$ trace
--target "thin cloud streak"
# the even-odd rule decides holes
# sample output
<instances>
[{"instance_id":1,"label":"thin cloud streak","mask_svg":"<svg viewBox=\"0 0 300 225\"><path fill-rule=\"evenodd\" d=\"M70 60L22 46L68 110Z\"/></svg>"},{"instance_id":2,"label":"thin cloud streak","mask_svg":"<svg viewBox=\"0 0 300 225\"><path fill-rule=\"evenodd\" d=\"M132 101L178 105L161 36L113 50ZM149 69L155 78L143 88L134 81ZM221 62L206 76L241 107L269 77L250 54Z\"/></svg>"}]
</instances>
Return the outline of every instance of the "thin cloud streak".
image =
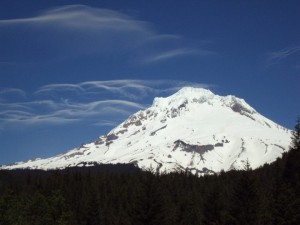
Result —
<instances>
[{"instance_id":1,"label":"thin cloud streak","mask_svg":"<svg viewBox=\"0 0 300 225\"><path fill-rule=\"evenodd\" d=\"M11 94L15 94L23 96L27 95L26 94L26 92L20 89L14 88L0 88L0 96L2 95Z\"/></svg>"},{"instance_id":2,"label":"thin cloud streak","mask_svg":"<svg viewBox=\"0 0 300 225\"><path fill-rule=\"evenodd\" d=\"M0 20L0 31L7 32L7 29L2 29L8 27L12 30L22 31L22 29L26 29L26 33L32 33L37 38L36 42L40 43L39 47L46 50L36 52L49 52L48 56L40 55L34 60L64 60L88 54L112 55L124 58L125 53L129 61L142 62L150 62L154 63L163 60L170 60L173 58L184 55L197 56L202 54L207 51L201 46L190 48L190 42L188 42L182 37L178 35L164 34L156 32L150 23L133 18L125 14L112 10L99 8L95 8L84 5L67 5L61 7L46 11L37 16L26 18L20 18L4 20ZM20 38L20 41L11 43L13 49L16 45L19 48L26 46L33 46L32 40L27 40L30 44ZM165 42L172 43L169 49L163 49L159 46ZM56 35L49 41L47 34L54 31ZM70 42L68 37L72 37Z\"/></svg>"},{"instance_id":3,"label":"thin cloud streak","mask_svg":"<svg viewBox=\"0 0 300 225\"><path fill-rule=\"evenodd\" d=\"M204 56L211 55L215 54L215 53L208 51L201 50L203 51L201 51L197 49L191 49L185 48L183 49L175 49L167 51L162 52L158 54L150 56L143 61L146 63L152 63L167 60L171 58L179 57L183 56L192 55L200 55Z\"/></svg>"},{"instance_id":4,"label":"thin cloud streak","mask_svg":"<svg viewBox=\"0 0 300 225\"><path fill-rule=\"evenodd\" d=\"M114 121L104 120L100 121L97 122L92 124L94 126L101 126L99 127L105 126L109 126L110 127L115 126L118 124Z\"/></svg>"},{"instance_id":5,"label":"thin cloud streak","mask_svg":"<svg viewBox=\"0 0 300 225\"><path fill-rule=\"evenodd\" d=\"M40 87L38 90L31 94L27 93L27 101L5 101L0 104L0 127L11 128L9 127L44 125L60 125L74 123L85 123L99 126L102 124L103 126L116 125L116 119L125 118L131 114L146 107L150 104L154 97L172 93L184 86L203 87L205 88L212 87L211 85L181 81L155 80L107 80L103 81L88 81L76 84L51 84ZM66 93L68 93L69 98L66 98Z\"/></svg>"},{"instance_id":6,"label":"thin cloud streak","mask_svg":"<svg viewBox=\"0 0 300 225\"><path fill-rule=\"evenodd\" d=\"M299 53L300 53L300 46L295 46L293 47L285 48L278 51L273 52L268 54L267 61L267 66L271 66L278 63L287 58L291 56L296 55Z\"/></svg>"},{"instance_id":7,"label":"thin cloud streak","mask_svg":"<svg viewBox=\"0 0 300 225\"><path fill-rule=\"evenodd\" d=\"M167 59L176 57L185 55L194 54L196 52L190 49L173 49L175 50L166 51L156 55L148 57L149 58L145 59L145 62L155 62L165 60Z\"/></svg>"},{"instance_id":8,"label":"thin cloud streak","mask_svg":"<svg viewBox=\"0 0 300 225\"><path fill-rule=\"evenodd\" d=\"M73 84L49 84L51 85L46 85L41 87L40 89L35 92L35 94L38 94L44 92L55 91L53 90L60 91L58 90L69 91L67 90L71 91L82 92L85 90L79 85Z\"/></svg>"},{"instance_id":9,"label":"thin cloud streak","mask_svg":"<svg viewBox=\"0 0 300 225\"><path fill-rule=\"evenodd\" d=\"M130 17L113 10L106 9L94 8L84 5L67 5L52 10L48 10L37 16L28 18L23 18L4 20L0 20L0 25L22 25L26 24L37 25L52 25L59 26L65 28L74 28L82 30L93 30L99 32L99 29L127 30L135 30L140 32L144 32L148 33L147 27L147 23L140 21L131 19Z\"/></svg>"},{"instance_id":10,"label":"thin cloud streak","mask_svg":"<svg viewBox=\"0 0 300 225\"><path fill-rule=\"evenodd\" d=\"M57 103L56 110L49 110L44 114L39 113L40 108L35 108L34 105L40 104L36 102L28 102L24 104L33 106L27 109L29 111L15 110L5 110L0 112L1 117L0 124L4 126L11 123L16 124L24 125L47 124L53 125L54 124L63 124L88 119L86 118L95 116L98 117L105 114L107 115L114 114L127 115L134 110L139 110L144 108L144 106L140 104L128 101L122 100L107 100L103 101L99 101L84 103L71 103L65 102ZM6 108L10 108L12 106L9 104L5 104Z\"/></svg>"},{"instance_id":11,"label":"thin cloud streak","mask_svg":"<svg viewBox=\"0 0 300 225\"><path fill-rule=\"evenodd\" d=\"M122 97L135 99L137 97L142 97L151 94L157 95L161 93L166 93L178 90L182 87L187 86L200 87L205 88L209 88L213 85L195 83L191 82L182 81L158 80L107 80L105 81L89 81L76 84L52 84L43 86L36 91L35 94L50 94L55 93L59 91L69 91L78 92L79 89L82 93L88 94L92 93L100 93L100 91L105 91L116 94L121 94ZM138 92L140 96L134 96Z\"/></svg>"}]
</instances>

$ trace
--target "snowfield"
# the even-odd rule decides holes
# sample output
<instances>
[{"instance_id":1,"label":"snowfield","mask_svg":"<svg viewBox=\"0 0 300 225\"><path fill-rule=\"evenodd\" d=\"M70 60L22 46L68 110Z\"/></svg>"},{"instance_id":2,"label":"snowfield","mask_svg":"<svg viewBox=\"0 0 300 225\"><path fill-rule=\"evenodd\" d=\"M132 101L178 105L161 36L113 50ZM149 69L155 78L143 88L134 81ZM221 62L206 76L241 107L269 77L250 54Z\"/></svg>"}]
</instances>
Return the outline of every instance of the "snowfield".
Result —
<instances>
[{"instance_id":1,"label":"snowfield","mask_svg":"<svg viewBox=\"0 0 300 225\"><path fill-rule=\"evenodd\" d=\"M155 98L151 107L145 110L137 112L107 134L99 137L96 141L71 150L65 154L45 159L39 159L21 162L8 166L2 166L2 169L28 168L35 169L60 169L72 166L90 166L96 163L133 163L143 169L153 168L161 172L168 172L187 169L195 173L205 174L218 172L222 170L241 169L248 158L252 168L256 168L266 163L270 163L289 149L291 131L273 122L260 114L243 100L233 96L219 96L206 89L185 87L169 97L163 98Z\"/></svg>"}]
</instances>

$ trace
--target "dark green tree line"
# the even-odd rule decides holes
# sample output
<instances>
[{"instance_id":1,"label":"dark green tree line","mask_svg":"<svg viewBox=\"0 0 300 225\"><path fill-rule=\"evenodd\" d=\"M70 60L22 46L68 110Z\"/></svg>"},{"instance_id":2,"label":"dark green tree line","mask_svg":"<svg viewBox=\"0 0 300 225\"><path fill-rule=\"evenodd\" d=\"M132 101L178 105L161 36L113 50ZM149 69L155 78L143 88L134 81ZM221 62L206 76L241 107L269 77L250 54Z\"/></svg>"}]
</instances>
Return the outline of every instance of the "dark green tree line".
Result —
<instances>
[{"instance_id":1,"label":"dark green tree line","mask_svg":"<svg viewBox=\"0 0 300 225\"><path fill-rule=\"evenodd\" d=\"M188 172L164 174L159 175L155 173L139 171L128 166L120 170L110 165L104 166L107 170L98 170L94 168L69 169L58 171L0 171L0 225L86 225L135 224L164 225L185 224L214 225L232 225L236 224L255 225L300 225L300 151L299 146L300 140L299 129L299 119L294 132L290 151L270 165L265 165L255 170L251 170L251 165L246 162L244 171L235 171L223 172L219 174L199 177Z\"/></svg>"}]
</instances>

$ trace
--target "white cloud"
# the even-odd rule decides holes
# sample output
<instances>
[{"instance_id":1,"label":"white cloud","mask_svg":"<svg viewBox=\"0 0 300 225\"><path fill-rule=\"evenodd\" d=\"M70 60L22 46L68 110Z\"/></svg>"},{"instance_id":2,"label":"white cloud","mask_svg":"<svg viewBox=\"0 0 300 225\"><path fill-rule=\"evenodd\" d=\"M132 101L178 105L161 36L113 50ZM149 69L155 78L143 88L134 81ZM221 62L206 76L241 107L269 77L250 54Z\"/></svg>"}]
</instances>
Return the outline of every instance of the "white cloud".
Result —
<instances>
[{"instance_id":1,"label":"white cloud","mask_svg":"<svg viewBox=\"0 0 300 225\"><path fill-rule=\"evenodd\" d=\"M84 90L80 85L74 84L51 84L43 86L35 92L36 94L44 92L57 91L61 90L66 91L72 91L79 92L83 92Z\"/></svg>"},{"instance_id":2,"label":"white cloud","mask_svg":"<svg viewBox=\"0 0 300 225\"><path fill-rule=\"evenodd\" d=\"M48 125L57 125L69 123L85 123L99 126L102 124L103 126L116 125L116 120L124 119L131 114L150 105L154 97L164 95L169 95L184 86L203 87L205 88L212 87L211 85L181 81L155 80L107 80L105 81L88 81L76 84L51 84L40 87L34 94L27 94L29 100L25 101L7 101L0 103L0 127L6 127L6 128L19 126ZM65 98L65 92L70 93L69 98Z\"/></svg>"},{"instance_id":3,"label":"white cloud","mask_svg":"<svg viewBox=\"0 0 300 225\"><path fill-rule=\"evenodd\" d=\"M25 48L23 60L27 51L25 46L33 47L38 46L35 53L34 48L28 49L28 52L34 52L36 56L35 60L63 60L74 57L89 54L99 54L108 57L111 55L116 56L129 58L138 62L158 62L161 60L169 60L175 57L185 55L196 56L206 51L201 46L190 48L190 42L185 41L178 35L165 34L156 32L150 23L136 19L127 15L114 10L95 8L83 5L69 5L45 11L39 15L27 18L20 18L0 20L0 32L20 32L20 37L9 43L11 49L18 48ZM168 43L168 49L162 49L162 43ZM26 39L26 34L30 34L30 38ZM41 54L47 51L47 55Z\"/></svg>"},{"instance_id":4,"label":"white cloud","mask_svg":"<svg viewBox=\"0 0 300 225\"><path fill-rule=\"evenodd\" d=\"M26 94L26 92L20 89L14 88L0 88L0 96L10 94L14 94L22 96L25 96Z\"/></svg>"},{"instance_id":5,"label":"white cloud","mask_svg":"<svg viewBox=\"0 0 300 225\"><path fill-rule=\"evenodd\" d=\"M145 59L145 62L155 62L165 60L167 59L176 57L189 54L193 54L196 53L192 50L190 49L176 49L172 50L163 52L160 53L149 57Z\"/></svg>"},{"instance_id":6,"label":"white cloud","mask_svg":"<svg viewBox=\"0 0 300 225\"><path fill-rule=\"evenodd\" d=\"M85 103L76 103L62 102L56 103L56 109L47 109L43 107L35 107L40 104L34 101L23 103L26 105L31 105L31 107L25 108L22 110L16 110L8 109L14 107L15 103L1 104L7 109L0 111L1 118L0 121L1 126L17 125L15 124L24 125L54 125L77 122L84 121L88 119L94 119L101 118L101 116L108 115L114 116L118 115L127 116L134 111L144 108L144 106L140 104L128 101L120 100L106 100L104 101L97 101ZM21 103L18 104L22 105Z\"/></svg>"},{"instance_id":7,"label":"white cloud","mask_svg":"<svg viewBox=\"0 0 300 225\"><path fill-rule=\"evenodd\" d=\"M299 56L300 50L300 46L295 46L293 47L285 48L280 50L269 53L267 59L267 65L270 66L276 64L289 57L297 55Z\"/></svg>"},{"instance_id":8,"label":"white cloud","mask_svg":"<svg viewBox=\"0 0 300 225\"><path fill-rule=\"evenodd\" d=\"M97 122L96 122L91 125L96 126L100 126L100 127L104 126L108 126L110 127L118 125L116 122L117 121L102 120Z\"/></svg>"},{"instance_id":9,"label":"white cloud","mask_svg":"<svg viewBox=\"0 0 300 225\"><path fill-rule=\"evenodd\" d=\"M172 80L106 80L104 81L88 81L76 84L52 84L43 86L34 93L39 94L48 94L50 95L57 92L67 91L80 92L80 94L90 94L107 92L119 95L124 98L128 98L132 99L144 97L151 94L157 95L165 92L166 93L178 90L179 89L184 86L188 86L208 88L212 85L182 81Z\"/></svg>"},{"instance_id":10,"label":"white cloud","mask_svg":"<svg viewBox=\"0 0 300 225\"><path fill-rule=\"evenodd\" d=\"M152 63L166 60L177 57L191 55L200 55L204 56L205 55L212 55L215 53L208 51L203 51L205 50L200 51L199 49L195 49L184 48L180 49L173 49L168 51L164 51L151 56L149 56L143 61L147 63Z\"/></svg>"},{"instance_id":11,"label":"white cloud","mask_svg":"<svg viewBox=\"0 0 300 225\"><path fill-rule=\"evenodd\" d=\"M4 20L0 20L0 25L24 25L22 24L39 26L43 25L54 26L60 26L58 28L63 28L81 30L91 30L95 32L99 32L104 29L115 30L122 30L131 31L135 30L139 32L149 32L146 28L147 24L144 22L132 19L130 17L113 10L97 8L95 8L83 5L68 5L45 11L37 16L26 18L21 18Z\"/></svg>"}]
</instances>

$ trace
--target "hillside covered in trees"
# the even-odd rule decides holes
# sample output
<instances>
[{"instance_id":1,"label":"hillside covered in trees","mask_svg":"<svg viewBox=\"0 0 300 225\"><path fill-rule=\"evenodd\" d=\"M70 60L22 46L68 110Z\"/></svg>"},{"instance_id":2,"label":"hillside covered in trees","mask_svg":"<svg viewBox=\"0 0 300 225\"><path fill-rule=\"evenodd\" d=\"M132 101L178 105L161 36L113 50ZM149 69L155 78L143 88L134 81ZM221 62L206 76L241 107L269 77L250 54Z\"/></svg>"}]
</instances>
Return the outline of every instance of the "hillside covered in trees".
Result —
<instances>
[{"instance_id":1,"label":"hillside covered in trees","mask_svg":"<svg viewBox=\"0 0 300 225\"><path fill-rule=\"evenodd\" d=\"M194 225L261 225L300 225L300 122L298 119L290 151L270 165L266 165L254 171L246 161L244 171L237 171L221 172L220 174L198 177L187 172L180 173L160 174L151 171L145 172L137 169L131 165L104 165L97 168L68 169L48 172L31 170L0 171L0 225L99 225L122 224L126 225L153 224L167 225L171 224Z\"/></svg>"}]
</instances>

